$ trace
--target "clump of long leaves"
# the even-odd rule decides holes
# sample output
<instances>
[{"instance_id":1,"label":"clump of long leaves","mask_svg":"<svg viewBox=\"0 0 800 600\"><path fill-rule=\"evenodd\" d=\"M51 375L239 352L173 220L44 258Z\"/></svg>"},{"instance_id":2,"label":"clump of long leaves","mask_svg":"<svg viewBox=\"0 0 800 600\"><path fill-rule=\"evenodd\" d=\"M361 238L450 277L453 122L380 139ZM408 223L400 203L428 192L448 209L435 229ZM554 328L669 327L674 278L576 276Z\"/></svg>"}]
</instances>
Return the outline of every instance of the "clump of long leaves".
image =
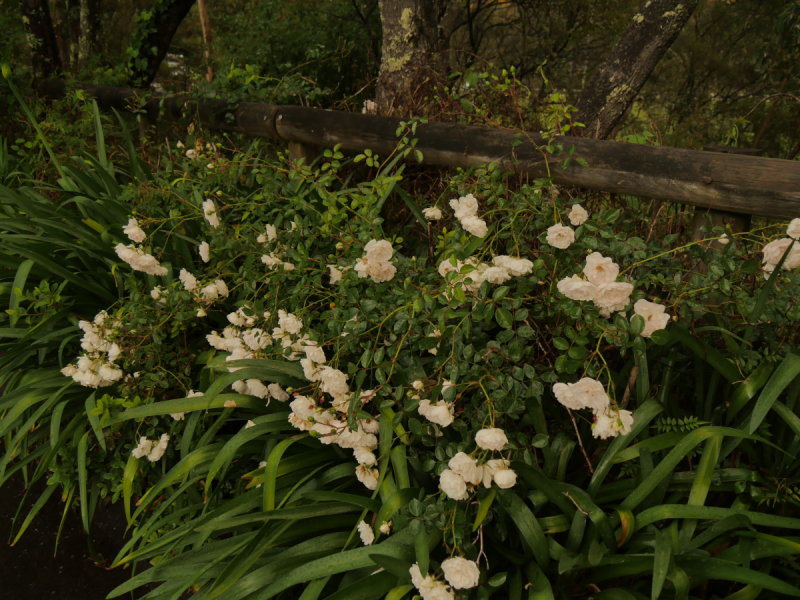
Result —
<instances>
[{"instance_id":1,"label":"clump of long leaves","mask_svg":"<svg viewBox=\"0 0 800 600\"><path fill-rule=\"evenodd\" d=\"M202 398L101 398L59 376L60 353L76 352L77 333L71 313L87 318L153 281L126 277L123 293L111 249L130 211L121 205L112 210L114 171L99 159L76 169L62 165L59 196L75 203L72 213L39 195L40 212L19 208L33 193L2 191L8 271L3 290L10 297L3 376L8 386L0 405L6 452L3 469L33 470L30 481L47 475L68 499L79 498L87 530L98 499L109 490L124 502L133 533L114 563L152 565L109 595L115 598L148 583L162 582L147 599L176 599L189 589L199 598L401 599L416 594L408 573L412 563L431 573L455 547L482 566L480 586L457 593L464 598L709 598L797 597L800 578L794 556L800 551L798 508L800 359L795 352L796 337L764 322L793 325L785 290L796 289L795 275L779 280L780 267L752 294L719 276L750 277L751 267L734 262L731 248L713 260L709 275L688 288L709 291L682 305L689 317L653 342L641 341L623 318L609 324L628 352L606 366L617 390L629 388L634 430L609 444L592 438L587 421L573 426L543 385L578 370L589 340L562 321L584 317L572 303L536 295L540 274L497 294L483 288L470 308L419 296L420 315L471 323L442 354L453 353L462 382L492 369L489 396L520 451L513 464L520 478L513 490L481 489L470 503L458 503L440 495L437 475L448 458L472 444L470 426L444 429L435 438L417 417L406 390L444 364L427 354L397 361L372 351L380 325L390 337L418 316L401 311L415 292L400 280L377 290L356 280L321 303L306 301L323 289L319 275L278 281L268 298L312 307L304 319L321 323L332 338L340 339L352 311L365 321L338 358L386 387L377 451L381 485L371 494L355 478L351 456L290 427L286 407L227 391L235 380L255 378L298 389L307 385L301 368L283 360L254 359L242 365L248 372L227 373L224 356L210 352L193 324L181 325L159 350L166 356L172 343L194 359L178 363L173 381L195 381ZM324 172L287 174L281 167L240 164L213 177L187 173L178 186L171 171L142 187L170 190L163 198L197 208L208 192L235 198L231 252L236 255L249 214L262 221L282 213L300 223L298 236L317 225L347 227L347 219L329 207L364 201L367 188L325 178ZM540 231L543 182L502 204L502 183L490 169L474 175L494 201L527 217L504 223L532 253L539 246L524 228ZM625 239L622 211L599 211L597 249L615 255L656 250ZM130 456L135 431L148 434L169 426L174 443L164 461L154 467ZM195 260L178 242L199 242L201 229L178 214L181 230L161 239L175 266ZM377 525L392 520L395 532L363 547L355 528L362 519ZM652 280L673 293L688 295L671 277L682 265L665 259L646 264L671 276ZM487 412L484 399L463 397L464 413L480 421ZM385 200L393 191L388 170L373 188ZM713 292L722 308L715 319L700 309ZM57 488L51 484L23 525ZM160 218L171 210L166 203L150 208ZM171 423L168 414L188 412L185 422ZM91 283L92 296L80 295L79 281ZM553 264L545 256L537 267L545 276ZM568 360L554 361L554 348L567 351ZM318 239L324 257L335 241ZM537 333L525 321L552 327ZM419 341L414 353L434 347ZM41 280L39 293L27 282ZM477 248L463 247L464 259Z\"/></svg>"}]
</instances>

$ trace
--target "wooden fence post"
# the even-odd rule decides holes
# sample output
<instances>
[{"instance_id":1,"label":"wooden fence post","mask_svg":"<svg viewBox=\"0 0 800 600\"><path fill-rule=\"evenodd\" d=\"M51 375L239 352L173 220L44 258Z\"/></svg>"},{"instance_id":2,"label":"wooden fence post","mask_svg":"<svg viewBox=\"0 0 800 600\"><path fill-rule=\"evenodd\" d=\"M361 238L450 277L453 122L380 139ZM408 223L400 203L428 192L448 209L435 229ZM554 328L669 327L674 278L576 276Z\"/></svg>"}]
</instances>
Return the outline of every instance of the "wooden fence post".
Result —
<instances>
[{"instance_id":1,"label":"wooden fence post","mask_svg":"<svg viewBox=\"0 0 800 600\"><path fill-rule=\"evenodd\" d=\"M289 141L289 153L290 167L293 169L297 168L297 163L300 159L304 159L302 164L308 167L319 154L319 149L313 145L297 142Z\"/></svg>"},{"instance_id":2,"label":"wooden fence post","mask_svg":"<svg viewBox=\"0 0 800 600\"><path fill-rule=\"evenodd\" d=\"M707 209L696 208L692 226L692 241L699 241L712 234L706 233L700 229L706 224L705 214L711 217L711 227L720 226L724 227L728 226L733 233L739 233L749 231L751 223L751 215L730 212L711 208ZM703 151L752 156L758 156L762 153L762 149L752 148L741 148L713 145L705 145ZM694 266L693 271L699 274L707 274L707 265L699 260ZM709 249L721 250L724 245L715 240L707 245Z\"/></svg>"}]
</instances>

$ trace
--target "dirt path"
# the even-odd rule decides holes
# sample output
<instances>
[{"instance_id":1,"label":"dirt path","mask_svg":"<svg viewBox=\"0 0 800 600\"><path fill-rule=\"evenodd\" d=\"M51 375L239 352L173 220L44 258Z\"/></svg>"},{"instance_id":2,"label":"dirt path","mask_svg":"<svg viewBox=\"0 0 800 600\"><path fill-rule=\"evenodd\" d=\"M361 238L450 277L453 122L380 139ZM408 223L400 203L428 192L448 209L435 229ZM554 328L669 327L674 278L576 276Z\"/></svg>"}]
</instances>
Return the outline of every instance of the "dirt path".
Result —
<instances>
[{"instance_id":1,"label":"dirt path","mask_svg":"<svg viewBox=\"0 0 800 600\"><path fill-rule=\"evenodd\" d=\"M64 507L57 492L40 512L15 546L9 546L13 518L24 495L22 478L15 477L0 488L0 597L24 600L102 600L113 589L129 578L130 570L115 569L109 570L95 564L89 553L79 513L73 509L67 516L55 558L54 554L55 542ZM99 506L93 525L95 550L110 564L122 545L125 531L125 521L120 502L117 506ZM39 495L32 492L28 497L17 521L15 534L30 508Z\"/></svg>"}]
</instances>

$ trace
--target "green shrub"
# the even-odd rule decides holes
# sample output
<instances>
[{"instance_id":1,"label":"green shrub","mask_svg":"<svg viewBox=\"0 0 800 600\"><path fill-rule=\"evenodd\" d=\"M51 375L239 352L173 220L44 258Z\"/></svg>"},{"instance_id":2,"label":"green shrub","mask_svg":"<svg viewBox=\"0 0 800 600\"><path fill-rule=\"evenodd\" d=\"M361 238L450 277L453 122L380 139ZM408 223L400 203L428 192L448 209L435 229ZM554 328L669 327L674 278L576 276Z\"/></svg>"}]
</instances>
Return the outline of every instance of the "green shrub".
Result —
<instances>
[{"instance_id":1,"label":"green shrub","mask_svg":"<svg viewBox=\"0 0 800 600\"><path fill-rule=\"evenodd\" d=\"M50 230L61 214L13 213L14 191L2 195L4 212L42 233L20 234L7 253L16 280L27 255L46 242L68 272L41 272L51 291L37 292L50 312L60 307L48 294L65 279L59 298L70 295L74 278L100 288L85 305L68 309L83 329L82 350L75 349L79 329L60 324L64 378L57 375L51 338L32 329L49 318L26 307L37 299L26 283L2 288L21 303L32 328L27 339L46 346L47 372L35 371L36 345L22 363L5 365L6 380L18 382L1 399L8 464L33 466L80 503L87 530L98 498L123 499L133 533L114 563L153 565L110 594L113 598L150 582L162 582L147 598L175 598L192 588L198 598L270 598L285 592L306 599L434 597L624 598L755 597L761 589L772 597L800 596L796 563L800 422L795 411L800 390L796 303L800 254L789 237L767 247L768 271L760 271L761 249L774 229L761 228L713 250L664 234L635 198L587 201L585 221L571 199L545 180L518 182L492 165L450 177L444 194L417 203L403 188L402 146L383 160L369 152L349 160L333 149L310 168L293 169L254 147L226 158L211 150L194 161L174 153L161 171L119 190L92 164L92 175L61 167L77 188L59 192L90 213L72 216L64 236ZM119 196L131 209L102 213ZM606 270L583 278L587 259ZM30 270L48 264L36 256Z\"/></svg>"}]
</instances>

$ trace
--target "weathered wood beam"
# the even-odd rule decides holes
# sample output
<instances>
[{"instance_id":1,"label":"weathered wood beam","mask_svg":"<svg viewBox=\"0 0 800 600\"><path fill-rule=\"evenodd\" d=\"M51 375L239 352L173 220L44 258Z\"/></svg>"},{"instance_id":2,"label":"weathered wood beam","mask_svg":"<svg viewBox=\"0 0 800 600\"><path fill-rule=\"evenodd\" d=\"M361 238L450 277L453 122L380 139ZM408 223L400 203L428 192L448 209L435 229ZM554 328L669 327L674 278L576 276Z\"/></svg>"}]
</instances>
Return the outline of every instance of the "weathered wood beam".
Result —
<instances>
[{"instance_id":1,"label":"weathered wood beam","mask_svg":"<svg viewBox=\"0 0 800 600\"><path fill-rule=\"evenodd\" d=\"M518 131L448 123L430 122L419 126L414 136L427 164L465 168L495 162L503 168L535 178L552 177L555 183L607 192L645 197L736 213L778 218L800 218L800 162L779 159L575 138L556 138L564 148L575 145L572 164L564 170L560 165L561 157L545 156L538 150L545 142L538 133L525 133L520 146L512 146ZM280 106L252 103L231 104L213 100L192 101L184 98L154 96L145 107L147 111L158 111L161 102L166 118L180 118L195 114L203 125L211 128L319 147L331 147L340 143L343 151L360 152L367 148L387 157L396 149L400 119L294 106ZM85 91L96 98L101 107L126 108L130 100L142 96L143 90L84 85ZM64 83L51 81L40 84L40 94L55 96L64 95ZM579 166L574 158L583 158L590 164L588 168Z\"/></svg>"}]
</instances>

